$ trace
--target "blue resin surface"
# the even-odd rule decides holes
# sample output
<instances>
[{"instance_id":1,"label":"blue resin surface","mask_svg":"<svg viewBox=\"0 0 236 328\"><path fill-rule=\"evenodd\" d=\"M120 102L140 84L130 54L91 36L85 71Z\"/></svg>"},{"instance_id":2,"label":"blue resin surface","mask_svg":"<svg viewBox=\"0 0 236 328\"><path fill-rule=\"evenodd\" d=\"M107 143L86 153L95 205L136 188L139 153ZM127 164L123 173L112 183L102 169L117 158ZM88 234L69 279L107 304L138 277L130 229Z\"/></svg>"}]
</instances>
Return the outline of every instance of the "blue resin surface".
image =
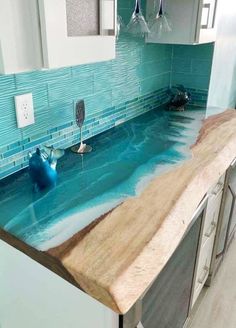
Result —
<instances>
[{"instance_id":1,"label":"blue resin surface","mask_svg":"<svg viewBox=\"0 0 236 328\"><path fill-rule=\"evenodd\" d=\"M59 160L58 165L59 179L56 188L39 193L34 193L31 181L27 170L0 181L0 227L14 235L28 244L40 250L45 250L57 246L71 237L94 220L118 205L129 197L135 197L141 193L153 177L159 175L191 155L189 148L196 138L203 119L205 115L205 108L190 108L183 113L169 112L159 109L151 111L114 128L91 139L87 142L93 147L93 152L83 156L74 154L67 150L65 156Z\"/></svg>"}]
</instances>

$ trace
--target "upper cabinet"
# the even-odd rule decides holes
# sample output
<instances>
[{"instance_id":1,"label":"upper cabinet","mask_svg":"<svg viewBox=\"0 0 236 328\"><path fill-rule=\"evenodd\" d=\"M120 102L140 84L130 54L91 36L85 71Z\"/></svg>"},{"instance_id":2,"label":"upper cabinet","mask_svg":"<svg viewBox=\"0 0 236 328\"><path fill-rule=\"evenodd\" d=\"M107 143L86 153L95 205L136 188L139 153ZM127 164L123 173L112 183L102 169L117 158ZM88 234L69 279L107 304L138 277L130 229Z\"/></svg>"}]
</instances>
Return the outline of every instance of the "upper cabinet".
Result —
<instances>
[{"instance_id":1,"label":"upper cabinet","mask_svg":"<svg viewBox=\"0 0 236 328\"><path fill-rule=\"evenodd\" d=\"M217 4L217 0L165 0L163 3L163 9L167 14L172 24L172 31L163 33L161 36L155 35L149 35L147 38L147 42L156 43L183 44L198 44L212 42L216 41L216 20L215 22ZM156 0L147 0L147 18L152 17L153 13L156 9Z\"/></svg>"},{"instance_id":2,"label":"upper cabinet","mask_svg":"<svg viewBox=\"0 0 236 328\"><path fill-rule=\"evenodd\" d=\"M49 68L54 68L108 60L115 58L115 42L116 20L116 0L38 0L39 4L41 27L42 43L44 67Z\"/></svg>"},{"instance_id":3,"label":"upper cabinet","mask_svg":"<svg viewBox=\"0 0 236 328\"><path fill-rule=\"evenodd\" d=\"M37 0L1 0L0 19L0 74L7 74L33 70L42 68L41 38L39 26L38 5Z\"/></svg>"},{"instance_id":4,"label":"upper cabinet","mask_svg":"<svg viewBox=\"0 0 236 328\"><path fill-rule=\"evenodd\" d=\"M6 74L22 72L45 68L56 68L90 63L108 60L115 58L116 28L116 15L117 9L116 0L6 0L2 1L0 15L0 74Z\"/></svg>"}]
</instances>

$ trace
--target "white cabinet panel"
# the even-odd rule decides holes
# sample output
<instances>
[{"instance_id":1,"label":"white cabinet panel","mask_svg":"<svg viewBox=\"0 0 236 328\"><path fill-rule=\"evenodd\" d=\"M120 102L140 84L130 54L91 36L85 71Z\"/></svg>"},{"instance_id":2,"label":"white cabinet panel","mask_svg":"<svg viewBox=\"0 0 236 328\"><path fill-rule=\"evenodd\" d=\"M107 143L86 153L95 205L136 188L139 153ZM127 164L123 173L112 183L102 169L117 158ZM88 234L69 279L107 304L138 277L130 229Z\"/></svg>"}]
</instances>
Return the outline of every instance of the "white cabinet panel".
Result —
<instances>
[{"instance_id":1,"label":"white cabinet panel","mask_svg":"<svg viewBox=\"0 0 236 328\"><path fill-rule=\"evenodd\" d=\"M116 13L117 9L116 0L25 0L0 0L1 7L0 14L0 74L6 74L22 72L45 68L56 68L96 62L108 60L115 58L115 47L116 39L115 35L116 27Z\"/></svg>"},{"instance_id":2,"label":"white cabinet panel","mask_svg":"<svg viewBox=\"0 0 236 328\"><path fill-rule=\"evenodd\" d=\"M219 180L210 190L208 194L208 201L205 213L199 245L198 258L196 267L195 271L195 275L193 287L192 307L193 307L209 275L211 266L212 256L215 239L220 210L221 202L222 202L223 190L225 175L223 175Z\"/></svg>"},{"instance_id":3,"label":"white cabinet panel","mask_svg":"<svg viewBox=\"0 0 236 328\"><path fill-rule=\"evenodd\" d=\"M0 242L0 328L40 328L44 327L57 328L90 328L94 327L99 328L118 328L118 315L86 294L71 285L53 273L15 249L1 241Z\"/></svg>"},{"instance_id":4,"label":"white cabinet panel","mask_svg":"<svg viewBox=\"0 0 236 328\"><path fill-rule=\"evenodd\" d=\"M42 56L39 24L38 7L37 0L0 0L0 74L7 74L33 70L34 69L38 69L42 67Z\"/></svg>"},{"instance_id":5,"label":"white cabinet panel","mask_svg":"<svg viewBox=\"0 0 236 328\"><path fill-rule=\"evenodd\" d=\"M203 3L200 4L199 15L199 23L200 21L199 27L197 30L196 39L198 43L204 43L211 42L216 40L216 22L215 17L216 19L217 0L203 0Z\"/></svg>"},{"instance_id":6,"label":"white cabinet panel","mask_svg":"<svg viewBox=\"0 0 236 328\"><path fill-rule=\"evenodd\" d=\"M221 185L221 189L216 195L212 194L210 198L209 197L208 205L206 211L206 216L203 230L202 241L202 245L204 245L207 240L213 235L215 236L218 222L220 209L223 192L222 187Z\"/></svg>"},{"instance_id":7,"label":"white cabinet panel","mask_svg":"<svg viewBox=\"0 0 236 328\"><path fill-rule=\"evenodd\" d=\"M164 12L166 12L172 24L172 31L163 33L161 37L154 35L149 35L147 38L147 42L156 43L183 44L195 44L212 42L216 40L216 34L215 17L217 0L164 0ZM156 5L156 0L147 0L147 19L149 20L155 10Z\"/></svg>"},{"instance_id":8,"label":"white cabinet panel","mask_svg":"<svg viewBox=\"0 0 236 328\"><path fill-rule=\"evenodd\" d=\"M198 265L196 271L193 296L192 302L192 306L194 305L209 275L211 262L213 248L214 244L215 236L214 233L207 241L201 249L200 251Z\"/></svg>"},{"instance_id":9,"label":"white cabinet panel","mask_svg":"<svg viewBox=\"0 0 236 328\"><path fill-rule=\"evenodd\" d=\"M85 18L91 19L91 13L88 8L84 5L82 0L77 2L79 13L77 22L76 20L74 6L74 1L66 2L66 0L39 0L42 38L42 42L44 61L44 66L48 68L52 68L75 65L90 63L114 59L115 55L116 5L116 0L98 0L99 9L96 13L96 5L93 11L95 15L100 15L94 20L92 29L95 34L91 35L92 31L85 26L85 20L79 20L82 11L85 10L82 14ZM99 30L99 36L96 30L96 19L98 20ZM72 20L68 25L68 19ZM74 14L69 13L72 9ZM81 29L78 27L81 23Z\"/></svg>"}]
</instances>

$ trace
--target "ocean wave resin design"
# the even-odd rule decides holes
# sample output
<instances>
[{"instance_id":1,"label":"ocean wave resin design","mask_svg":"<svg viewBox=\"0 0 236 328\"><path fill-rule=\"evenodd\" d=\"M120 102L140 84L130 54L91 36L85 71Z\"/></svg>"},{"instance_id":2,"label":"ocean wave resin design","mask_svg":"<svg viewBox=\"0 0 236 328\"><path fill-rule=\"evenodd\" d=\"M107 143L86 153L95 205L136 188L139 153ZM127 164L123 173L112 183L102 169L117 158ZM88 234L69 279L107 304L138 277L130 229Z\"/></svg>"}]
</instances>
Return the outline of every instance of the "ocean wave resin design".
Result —
<instances>
[{"instance_id":1,"label":"ocean wave resin design","mask_svg":"<svg viewBox=\"0 0 236 328\"><path fill-rule=\"evenodd\" d=\"M27 171L0 181L0 226L23 241L39 250L46 250L59 245L99 217L123 202L126 198L138 196L153 178L191 156L190 146L195 141L203 119L205 115L205 108L191 108L182 113L168 112L159 109L151 111L132 120L116 127L89 140L89 144L93 147L93 152L84 156L73 154L68 150L63 158L59 160L58 167L59 180L57 186L49 191L35 194Z\"/></svg>"}]
</instances>

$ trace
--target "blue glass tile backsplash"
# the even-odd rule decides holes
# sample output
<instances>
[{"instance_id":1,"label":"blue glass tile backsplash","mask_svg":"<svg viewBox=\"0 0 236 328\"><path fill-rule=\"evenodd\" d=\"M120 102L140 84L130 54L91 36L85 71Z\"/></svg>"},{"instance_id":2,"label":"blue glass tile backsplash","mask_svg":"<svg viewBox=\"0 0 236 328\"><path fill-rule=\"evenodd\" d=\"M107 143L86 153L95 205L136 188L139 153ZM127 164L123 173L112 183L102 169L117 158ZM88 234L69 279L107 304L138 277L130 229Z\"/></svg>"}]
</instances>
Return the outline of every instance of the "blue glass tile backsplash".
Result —
<instances>
[{"instance_id":1,"label":"blue glass tile backsplash","mask_svg":"<svg viewBox=\"0 0 236 328\"><path fill-rule=\"evenodd\" d=\"M0 179L27 166L29 162L27 156L29 151L42 144L51 145L58 147L66 148L79 142L79 132L74 120L74 114L75 102L79 99L85 99L87 117L84 128L84 138L88 138L113 127L119 124L165 103L168 99L166 91L173 84L180 83L185 85L193 95L192 104L206 105L213 49L213 44L201 46L179 46L152 44L145 44L144 40L139 40L122 35L117 45L117 56L115 60L106 62L52 70L45 70L0 77ZM21 94L33 92L35 115L35 124L18 130L16 123L14 100L15 95ZM132 11L133 1L126 1L120 0L118 4L120 13L126 21Z\"/></svg>"},{"instance_id":2,"label":"blue glass tile backsplash","mask_svg":"<svg viewBox=\"0 0 236 328\"><path fill-rule=\"evenodd\" d=\"M214 46L211 42L211 44L204 44L196 46L177 45L173 47L173 55L172 78L172 84L182 84L188 87L188 88L208 90L210 79Z\"/></svg>"}]
</instances>

